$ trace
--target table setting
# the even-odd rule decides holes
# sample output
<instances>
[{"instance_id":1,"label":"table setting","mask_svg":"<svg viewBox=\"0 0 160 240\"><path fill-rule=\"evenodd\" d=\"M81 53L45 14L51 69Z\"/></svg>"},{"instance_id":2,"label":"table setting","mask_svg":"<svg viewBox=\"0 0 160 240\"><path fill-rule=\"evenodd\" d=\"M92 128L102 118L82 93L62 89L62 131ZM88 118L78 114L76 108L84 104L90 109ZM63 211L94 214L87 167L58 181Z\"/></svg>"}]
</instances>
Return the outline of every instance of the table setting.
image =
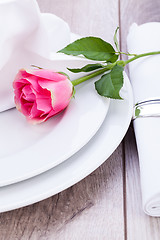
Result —
<instances>
[{"instance_id":1,"label":"table setting","mask_svg":"<svg viewBox=\"0 0 160 240\"><path fill-rule=\"evenodd\" d=\"M29 52L25 49L21 48L14 54L15 49L12 49L10 59L6 64L4 61L4 68L11 68L11 72L6 71L9 77L5 76L6 72L1 71L2 77L9 81L2 81L1 91L9 90L1 104L1 131L2 135L1 142L1 168L0 172L1 200L0 206L2 212L27 205L51 196L71 186L82 179L93 171L109 157L119 144L123 138L129 125L132 114L133 99L131 87L126 73L124 79L124 85L121 91L121 95L124 99L123 101L119 100L110 102L109 98L103 98L95 94L93 80L88 83L84 83L76 88L77 93L74 100L63 113L56 116L47 122L37 126L29 125L24 118L21 118L14 107L13 96L8 92L12 90L8 86L13 76L12 72L17 71L23 66L29 68L29 64L34 63L35 66L43 66L43 68L54 68L58 71L66 71L66 66L72 68L77 68L91 61L82 59L65 57L63 56L57 57L54 49L48 50L50 56L46 59L40 47L36 50L36 54L31 50L35 48L33 40L33 47L30 42ZM67 23L63 22L55 16L39 13L39 28L43 30L43 25L40 21L49 17L54 25L61 25L55 29L56 34L58 28L62 31L56 38L57 43L61 35L66 36L67 31L70 36L65 39L64 43L61 42L57 47L65 46L67 39L71 38L71 42L76 38L75 34L69 33ZM24 3L33 10L32 4ZM71 80L75 74L71 75L68 70ZM50 29L44 29L44 31L50 32ZM14 118L14 128L11 126ZM30 40L33 36L25 37ZM120 124L119 121L123 122L123 128ZM113 109L119 110L115 114ZM50 38L55 34L49 37L49 41L54 40ZM106 144L110 147L106 150ZM42 192L42 186L46 187ZM36 42L36 47L40 44ZM74 175L70 178L73 171ZM46 189L49 185L50 183L50 188ZM103 141L104 145L100 146ZM35 8L37 8L35 0ZM108 132L108 124L110 130ZM53 179L49 179L52 175ZM36 191L33 188L35 185ZM17 1L17 8L19 7ZM95 157L96 155L101 157Z\"/></svg>"},{"instance_id":2,"label":"table setting","mask_svg":"<svg viewBox=\"0 0 160 240\"><path fill-rule=\"evenodd\" d=\"M122 215L122 219L129 219L124 221L124 229L129 232L130 218L134 211L130 210L129 193L135 190L135 185L128 182L129 174L127 168L127 152L125 146L130 144L128 130L133 128L135 136L139 165L139 176L135 183L139 185L138 199L139 215L144 218L160 217L160 203L159 196L160 192L159 175L159 118L160 114L159 79L160 46L159 41L160 22L156 21L138 23L134 21L130 22L126 36L126 49L123 50L123 45L120 41L123 27L115 24L109 41L97 34L83 33L72 26L72 20L67 21L61 11L55 9L60 15L48 11L43 12L43 2L35 0L1 0L0 5L0 30L3 34L0 41L0 127L1 131L0 142L0 212L2 216L29 208L44 201L44 203L78 186L104 166L108 166L110 160L119 151L117 162L121 159L119 164L121 171L113 183L117 192L116 198L120 200L112 209L113 213L113 219L117 219L116 212ZM61 232L56 232L58 239L71 239L81 239L75 237L72 231L64 234L65 229ZM94 238L90 230L84 232L84 239L100 239L105 239L107 228L101 238L97 232ZM42 238L37 235L31 237L31 239L51 239L52 233L49 238ZM109 239L116 239L116 235L111 230ZM112 201L112 190L108 189L111 193L109 205ZM83 224L83 212L87 208L83 208L81 215ZM115 171L111 164L110 174ZM122 228L122 234L118 239L122 239L124 232ZM93 211L90 206L87 211ZM97 230L102 228L97 224ZM71 5L76 9L76 4ZM29 239L26 234L24 239ZM4 222L0 220L2 227Z\"/></svg>"}]
</instances>

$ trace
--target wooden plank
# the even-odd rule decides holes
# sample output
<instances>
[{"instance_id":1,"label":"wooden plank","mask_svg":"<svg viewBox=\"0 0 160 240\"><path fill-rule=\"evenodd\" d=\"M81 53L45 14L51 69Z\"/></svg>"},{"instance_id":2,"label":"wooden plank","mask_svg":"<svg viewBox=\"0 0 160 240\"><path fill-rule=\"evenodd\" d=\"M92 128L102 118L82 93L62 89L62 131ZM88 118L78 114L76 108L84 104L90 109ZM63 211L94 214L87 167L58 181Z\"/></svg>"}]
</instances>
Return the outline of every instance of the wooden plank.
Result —
<instances>
[{"instance_id":1,"label":"wooden plank","mask_svg":"<svg viewBox=\"0 0 160 240\"><path fill-rule=\"evenodd\" d=\"M6 213L0 214L0 240L18 239L27 240L47 240L51 239L62 240L106 240L124 240L123 198L123 187L122 164L122 145L120 145L113 155L100 167L89 176L77 184L65 191L39 203L17 210ZM78 1L70 0L38 0L42 11L54 13L61 17L68 22L73 32L83 35L94 35L103 37L105 40L112 41L114 31L117 26L119 18L118 13L118 0L111 1L109 0L82 0Z\"/></svg>"},{"instance_id":2,"label":"wooden plank","mask_svg":"<svg viewBox=\"0 0 160 240\"><path fill-rule=\"evenodd\" d=\"M125 168L126 196L126 227L127 229L126 234L128 240L142 239L149 240L151 239L158 240L160 235L160 218L153 218L148 216L143 213L141 199L140 181L139 170L138 158L135 139L134 136L133 126L129 131L125 139ZM132 0L128 1L124 0L120 0L120 8L121 16L120 14L121 28L121 46L123 51L126 51L126 39L129 27L133 22L140 24L147 22L154 21L160 21L160 1L156 0L152 1L148 0Z\"/></svg>"},{"instance_id":3,"label":"wooden plank","mask_svg":"<svg viewBox=\"0 0 160 240\"><path fill-rule=\"evenodd\" d=\"M106 162L89 176L77 184L65 191L39 203L17 210L0 214L0 240L7 240L13 239L36 240L54 240L52 239L61 240L82 240L80 239L89 240L123 240L124 229L123 224L123 206L122 183L122 168L120 159L122 155L121 147L116 150L116 151Z\"/></svg>"}]
</instances>

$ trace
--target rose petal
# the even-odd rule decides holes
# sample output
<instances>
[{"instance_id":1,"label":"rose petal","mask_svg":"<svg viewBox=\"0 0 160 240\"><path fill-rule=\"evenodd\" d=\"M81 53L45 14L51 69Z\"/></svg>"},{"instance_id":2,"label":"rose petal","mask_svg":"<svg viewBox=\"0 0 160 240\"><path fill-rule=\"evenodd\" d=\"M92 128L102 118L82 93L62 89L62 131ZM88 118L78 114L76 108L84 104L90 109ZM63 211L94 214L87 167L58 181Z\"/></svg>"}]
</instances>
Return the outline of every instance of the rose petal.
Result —
<instances>
[{"instance_id":1,"label":"rose petal","mask_svg":"<svg viewBox=\"0 0 160 240\"><path fill-rule=\"evenodd\" d=\"M30 83L25 79L20 79L18 80L13 82L13 88L15 89L24 87L27 83L28 84Z\"/></svg>"},{"instance_id":2,"label":"rose petal","mask_svg":"<svg viewBox=\"0 0 160 240\"><path fill-rule=\"evenodd\" d=\"M20 103L20 107L19 111L20 111L26 116L30 115L31 110L33 105L33 103L30 103L26 102L22 97Z\"/></svg>"},{"instance_id":3,"label":"rose petal","mask_svg":"<svg viewBox=\"0 0 160 240\"><path fill-rule=\"evenodd\" d=\"M40 70L35 70L30 72L26 72L29 74L33 76L37 76L38 78L39 80L39 78L47 80L56 82L59 81L63 81L67 79L67 76L64 75L56 72L44 69L38 69Z\"/></svg>"},{"instance_id":4,"label":"rose petal","mask_svg":"<svg viewBox=\"0 0 160 240\"><path fill-rule=\"evenodd\" d=\"M33 103L32 108L30 112L30 115L28 116L30 119L38 117L43 113L42 111L37 109L37 105L35 101L34 104Z\"/></svg>"},{"instance_id":5,"label":"rose petal","mask_svg":"<svg viewBox=\"0 0 160 240\"><path fill-rule=\"evenodd\" d=\"M37 109L43 111L45 113L47 113L52 110L51 98L36 98Z\"/></svg>"},{"instance_id":6,"label":"rose petal","mask_svg":"<svg viewBox=\"0 0 160 240\"><path fill-rule=\"evenodd\" d=\"M24 94L23 98L28 101L31 102L35 101L36 98L34 93L33 93L32 89L30 85L27 85L23 87L22 92Z\"/></svg>"},{"instance_id":7,"label":"rose petal","mask_svg":"<svg viewBox=\"0 0 160 240\"><path fill-rule=\"evenodd\" d=\"M70 100L72 95L73 87L72 83L67 79L68 80L56 82L56 85L54 82L50 81L44 81L40 80L38 81L40 86L45 89L45 88L50 90L52 99L52 104L55 109L55 111L59 111L60 109L58 108L65 108L68 104Z\"/></svg>"},{"instance_id":8,"label":"rose petal","mask_svg":"<svg viewBox=\"0 0 160 240\"><path fill-rule=\"evenodd\" d=\"M37 77L32 75L28 73L23 69L21 69L16 76L14 81L13 83L13 87L14 89L22 87L27 84L31 84L36 91L40 91L40 86L39 86Z\"/></svg>"},{"instance_id":9,"label":"rose petal","mask_svg":"<svg viewBox=\"0 0 160 240\"><path fill-rule=\"evenodd\" d=\"M59 82L55 85L57 86L53 86L52 91L54 92L55 102L53 107L55 111L59 112L62 109L66 108L66 107L69 103L72 95L72 91L73 87L71 83L70 82L69 80L66 84L66 82Z\"/></svg>"}]
</instances>

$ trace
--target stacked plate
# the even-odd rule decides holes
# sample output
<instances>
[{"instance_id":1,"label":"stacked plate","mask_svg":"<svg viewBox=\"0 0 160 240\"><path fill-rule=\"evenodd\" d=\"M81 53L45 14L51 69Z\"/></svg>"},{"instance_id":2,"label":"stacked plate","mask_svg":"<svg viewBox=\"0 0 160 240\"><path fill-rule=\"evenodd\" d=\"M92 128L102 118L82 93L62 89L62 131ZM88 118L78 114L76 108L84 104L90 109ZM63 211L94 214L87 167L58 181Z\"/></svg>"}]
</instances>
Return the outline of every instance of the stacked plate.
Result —
<instances>
[{"instance_id":1,"label":"stacked plate","mask_svg":"<svg viewBox=\"0 0 160 240\"><path fill-rule=\"evenodd\" d=\"M117 147L123 138L128 128L131 119L133 102L131 86L125 73L125 83L121 93L124 100L112 100L110 101L100 97L93 88L93 81L82 85L77 90L76 97L71 103L64 113L60 114L43 124L36 126L29 125L15 109L4 112L0 114L0 127L1 131L0 140L0 162L1 166L0 171L0 212L3 212L31 204L51 196L73 185L88 175L103 163L113 152Z\"/></svg>"},{"instance_id":2,"label":"stacked plate","mask_svg":"<svg viewBox=\"0 0 160 240\"><path fill-rule=\"evenodd\" d=\"M7 211L31 204L51 196L73 185L88 175L102 164L113 152L117 147L123 138L128 128L132 115L133 98L130 83L125 73L124 76L124 85L121 92L122 100L110 100L102 97L97 94L94 88L94 82L96 78L90 81L84 83L76 87L76 97L71 102L67 109L62 113L42 124L34 126L27 123L21 114L14 108L0 113L0 195L0 212ZM25 58L25 66L30 64L30 58L35 65L66 72L66 67L74 68L75 67L81 67L89 62L83 59L58 56L54 54L48 59L41 56L35 58L35 55L26 58L28 52L17 55L21 61L12 61L12 68L15 63L14 69L19 68ZM69 73L71 80L75 78L74 74ZM71 34L72 41L76 35Z\"/></svg>"}]
</instances>

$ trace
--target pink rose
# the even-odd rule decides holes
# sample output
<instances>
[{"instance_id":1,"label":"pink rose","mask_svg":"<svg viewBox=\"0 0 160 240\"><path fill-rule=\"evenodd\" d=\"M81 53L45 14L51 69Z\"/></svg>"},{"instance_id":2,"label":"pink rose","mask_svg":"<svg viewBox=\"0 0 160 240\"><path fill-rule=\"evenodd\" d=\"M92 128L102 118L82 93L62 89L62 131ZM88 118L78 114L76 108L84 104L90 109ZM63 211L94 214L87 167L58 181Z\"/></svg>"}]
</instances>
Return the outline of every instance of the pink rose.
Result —
<instances>
[{"instance_id":1,"label":"pink rose","mask_svg":"<svg viewBox=\"0 0 160 240\"><path fill-rule=\"evenodd\" d=\"M73 90L73 86L70 80L64 75L50 70L46 70L42 69L38 70L28 71L22 68L18 73L13 83L14 92L15 96L14 98L17 109L21 112L26 116L27 120L33 123L40 123L45 121L51 117L59 113L67 107L71 99L72 94Z\"/></svg>"}]
</instances>

